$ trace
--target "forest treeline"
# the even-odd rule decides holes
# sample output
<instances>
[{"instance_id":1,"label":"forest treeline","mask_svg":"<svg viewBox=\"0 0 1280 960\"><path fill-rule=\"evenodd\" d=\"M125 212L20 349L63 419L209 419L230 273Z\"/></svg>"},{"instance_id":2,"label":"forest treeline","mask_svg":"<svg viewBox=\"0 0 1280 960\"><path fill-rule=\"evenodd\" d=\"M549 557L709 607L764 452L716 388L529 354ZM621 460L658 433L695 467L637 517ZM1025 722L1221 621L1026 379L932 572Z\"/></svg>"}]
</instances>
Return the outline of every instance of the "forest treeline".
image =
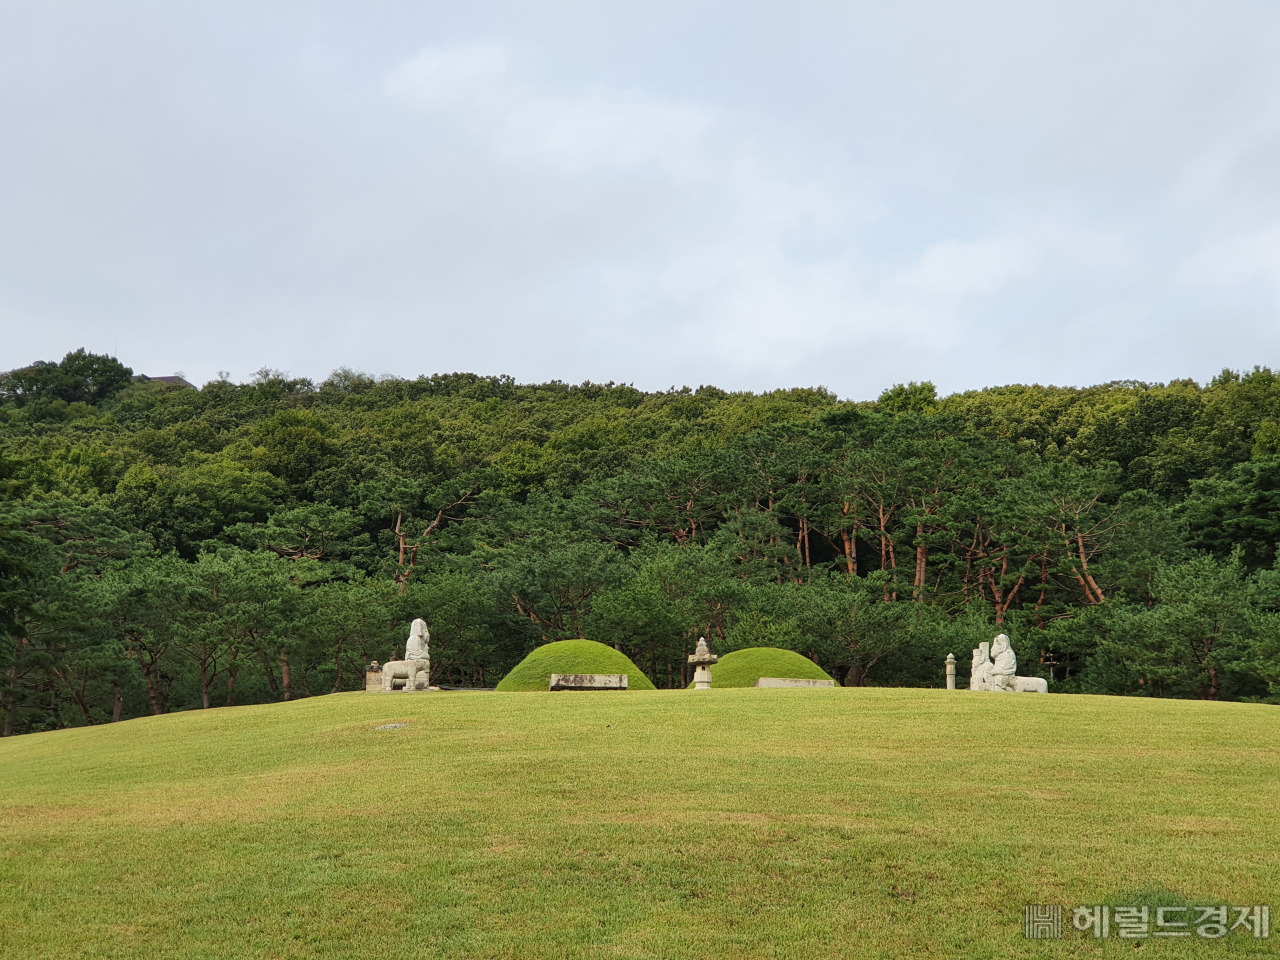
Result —
<instances>
[{"instance_id":1,"label":"forest treeline","mask_svg":"<svg viewBox=\"0 0 1280 960\"><path fill-rule=\"evenodd\" d=\"M1267 368L1223 373L1208 384L1118 382L1084 389L1008 385L939 398L931 383L896 385L873 403L844 402L822 388L734 394L710 387L647 393L623 384L517 384L510 378L462 374L376 379L342 368L320 384L265 369L243 385L219 379L197 390L134 378L118 360L82 351L0 375L0 699L5 735L201 707L288 699L361 688L365 662L398 656L411 619L421 615L431 627L434 684L490 687L541 642L582 636L617 646L663 688L688 683L687 654L704 634L718 653L761 644L798 650L847 684L942 686L946 653L956 653L963 683L970 649L999 630L1011 635L1021 674L1051 678L1051 691L1280 702L1280 379Z\"/></svg>"}]
</instances>

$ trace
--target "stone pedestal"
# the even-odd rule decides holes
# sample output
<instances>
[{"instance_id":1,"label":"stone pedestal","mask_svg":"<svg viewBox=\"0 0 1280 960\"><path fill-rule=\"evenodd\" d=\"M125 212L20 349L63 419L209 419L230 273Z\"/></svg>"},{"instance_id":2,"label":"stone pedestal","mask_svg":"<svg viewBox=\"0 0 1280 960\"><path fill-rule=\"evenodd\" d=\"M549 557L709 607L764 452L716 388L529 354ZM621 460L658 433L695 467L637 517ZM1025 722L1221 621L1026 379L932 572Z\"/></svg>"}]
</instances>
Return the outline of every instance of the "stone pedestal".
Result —
<instances>
[{"instance_id":1,"label":"stone pedestal","mask_svg":"<svg viewBox=\"0 0 1280 960\"><path fill-rule=\"evenodd\" d=\"M628 690L628 674L614 675L592 674L551 674L549 684L549 691L574 690Z\"/></svg>"},{"instance_id":2,"label":"stone pedestal","mask_svg":"<svg viewBox=\"0 0 1280 960\"><path fill-rule=\"evenodd\" d=\"M694 689L699 690L711 689L711 671L707 665L699 665L695 667L694 680Z\"/></svg>"}]
</instances>

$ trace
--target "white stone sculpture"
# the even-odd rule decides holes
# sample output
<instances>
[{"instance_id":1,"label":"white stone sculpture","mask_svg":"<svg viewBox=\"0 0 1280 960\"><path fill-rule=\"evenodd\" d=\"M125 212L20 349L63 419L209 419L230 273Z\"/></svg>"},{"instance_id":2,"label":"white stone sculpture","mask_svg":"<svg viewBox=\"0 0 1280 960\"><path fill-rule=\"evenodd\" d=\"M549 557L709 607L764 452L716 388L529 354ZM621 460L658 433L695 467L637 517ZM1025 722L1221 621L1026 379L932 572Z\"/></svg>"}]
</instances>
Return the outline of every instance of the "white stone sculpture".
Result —
<instances>
[{"instance_id":1,"label":"white stone sculpture","mask_svg":"<svg viewBox=\"0 0 1280 960\"><path fill-rule=\"evenodd\" d=\"M405 659L401 661L390 661L382 666L382 691L387 692L397 689L394 682L403 678L405 690L429 689L430 672L429 631L424 620L418 618L413 621L406 644ZM423 675L420 682L419 674Z\"/></svg>"},{"instance_id":2,"label":"white stone sculpture","mask_svg":"<svg viewBox=\"0 0 1280 960\"><path fill-rule=\"evenodd\" d=\"M705 690L711 688L711 676L710 665L718 662L718 657L710 652L705 638L700 638L697 643L695 654L689 656L688 663L695 665L694 682L694 690Z\"/></svg>"},{"instance_id":3,"label":"white stone sculpture","mask_svg":"<svg viewBox=\"0 0 1280 960\"><path fill-rule=\"evenodd\" d=\"M989 643L983 642L974 650L971 668L970 690L985 690L991 688L990 678L992 666L989 656Z\"/></svg>"},{"instance_id":4,"label":"white stone sculpture","mask_svg":"<svg viewBox=\"0 0 1280 960\"><path fill-rule=\"evenodd\" d=\"M1007 635L1001 634L995 638L991 650L991 654L993 662L990 674L990 682L993 689L1001 691L1009 691L1013 689L1017 665L1016 656L1011 646Z\"/></svg>"},{"instance_id":5,"label":"white stone sculpture","mask_svg":"<svg viewBox=\"0 0 1280 960\"><path fill-rule=\"evenodd\" d=\"M1014 677L1014 692L1023 692L1047 694L1048 690L1048 682L1046 678L1030 677Z\"/></svg>"},{"instance_id":6,"label":"white stone sculpture","mask_svg":"<svg viewBox=\"0 0 1280 960\"><path fill-rule=\"evenodd\" d=\"M1016 676L1016 656L1006 635L1000 633L991 644L982 642L973 652L970 689L1003 692L1020 692L1047 693L1048 681L1042 678Z\"/></svg>"}]
</instances>

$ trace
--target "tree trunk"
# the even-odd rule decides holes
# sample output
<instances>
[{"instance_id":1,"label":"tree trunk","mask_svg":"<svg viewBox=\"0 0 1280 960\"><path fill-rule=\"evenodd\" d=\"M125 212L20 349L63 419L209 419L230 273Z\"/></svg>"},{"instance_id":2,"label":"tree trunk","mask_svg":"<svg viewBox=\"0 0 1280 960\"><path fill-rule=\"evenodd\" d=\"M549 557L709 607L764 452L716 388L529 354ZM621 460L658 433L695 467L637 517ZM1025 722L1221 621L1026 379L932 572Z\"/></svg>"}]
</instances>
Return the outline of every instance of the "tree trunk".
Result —
<instances>
[{"instance_id":1,"label":"tree trunk","mask_svg":"<svg viewBox=\"0 0 1280 960\"><path fill-rule=\"evenodd\" d=\"M1105 599L1088 570L1082 537L1077 530L1076 542L1077 554L1071 565L1071 572L1081 587L1087 604L1102 603ZM1063 539L1063 544L1069 556L1073 552L1070 540L1070 536L1067 532L1065 526L1060 526L1059 531ZM1079 568L1075 562L1075 558L1080 561Z\"/></svg>"},{"instance_id":2,"label":"tree trunk","mask_svg":"<svg viewBox=\"0 0 1280 960\"><path fill-rule=\"evenodd\" d=\"M152 673L155 666L155 662L147 662L143 667L144 679L147 691L148 698L154 715L159 716L161 712L156 695L155 690Z\"/></svg>"},{"instance_id":3,"label":"tree trunk","mask_svg":"<svg viewBox=\"0 0 1280 960\"><path fill-rule=\"evenodd\" d=\"M966 569L963 581L963 602L967 605L969 598L969 593L971 586L973 561L977 552L978 536L978 529L975 527L974 537L970 547L966 549Z\"/></svg>"},{"instance_id":4,"label":"tree trunk","mask_svg":"<svg viewBox=\"0 0 1280 960\"><path fill-rule=\"evenodd\" d=\"M916 569L913 585L914 597L917 601L923 600L923 589L925 585L927 574L927 563L928 549L923 539L924 534L923 524L919 522L917 526Z\"/></svg>"},{"instance_id":5,"label":"tree trunk","mask_svg":"<svg viewBox=\"0 0 1280 960\"><path fill-rule=\"evenodd\" d=\"M210 709L210 692L209 694L210 680L208 674L208 668L207 647L202 647L201 652L200 668L202 695L202 705L204 709Z\"/></svg>"},{"instance_id":6,"label":"tree trunk","mask_svg":"<svg viewBox=\"0 0 1280 960\"><path fill-rule=\"evenodd\" d=\"M290 668L286 653L282 651L281 656L283 698L287 703L291 698Z\"/></svg>"},{"instance_id":7,"label":"tree trunk","mask_svg":"<svg viewBox=\"0 0 1280 960\"><path fill-rule=\"evenodd\" d=\"M232 647L232 661L229 668L227 684L227 697L225 705L229 707L233 705L233 693L237 675L236 662L238 655L238 647Z\"/></svg>"},{"instance_id":8,"label":"tree trunk","mask_svg":"<svg viewBox=\"0 0 1280 960\"><path fill-rule=\"evenodd\" d=\"M336 693L341 690L342 676L342 654L341 643L338 643L335 648L335 665L336 669L335 680L331 693ZM428 685L430 685L430 677L428 677Z\"/></svg>"},{"instance_id":9,"label":"tree trunk","mask_svg":"<svg viewBox=\"0 0 1280 960\"><path fill-rule=\"evenodd\" d=\"M111 719L111 723L119 722L122 712L122 695L119 685L116 685L114 691L114 701Z\"/></svg>"},{"instance_id":10,"label":"tree trunk","mask_svg":"<svg viewBox=\"0 0 1280 960\"><path fill-rule=\"evenodd\" d=\"M2 736L7 737L11 735L14 722L16 718L17 702L16 691L17 669L21 648L21 639L15 641L14 657L9 674L9 688L6 695L7 705L6 705L4 726Z\"/></svg>"},{"instance_id":11,"label":"tree trunk","mask_svg":"<svg viewBox=\"0 0 1280 960\"><path fill-rule=\"evenodd\" d=\"M1089 570L1081 533L1077 530L1077 543L1082 570L1085 578L1096 596L1098 604L1105 601L1105 597L1092 576Z\"/></svg>"},{"instance_id":12,"label":"tree trunk","mask_svg":"<svg viewBox=\"0 0 1280 960\"><path fill-rule=\"evenodd\" d=\"M1041 617L1041 610L1045 599L1047 588L1047 567L1048 557L1047 553L1041 556L1041 587L1035 608L1037 625L1039 629L1044 629L1044 625Z\"/></svg>"},{"instance_id":13,"label":"tree trunk","mask_svg":"<svg viewBox=\"0 0 1280 960\"><path fill-rule=\"evenodd\" d=\"M999 587L993 572L989 567L983 566L980 571L980 583L982 573L985 573L992 590L996 624L1001 627L1004 622L1004 617L1011 606L1025 580L1025 573L1020 576L1013 586L1006 592ZM1001 582L1007 574L1008 558L1007 552L1002 559L1001 572Z\"/></svg>"},{"instance_id":14,"label":"tree trunk","mask_svg":"<svg viewBox=\"0 0 1280 960\"><path fill-rule=\"evenodd\" d=\"M280 701L280 693L279 686L276 680L275 674L265 649L259 647L258 651L263 664L264 669L274 700Z\"/></svg>"},{"instance_id":15,"label":"tree trunk","mask_svg":"<svg viewBox=\"0 0 1280 960\"><path fill-rule=\"evenodd\" d=\"M845 556L845 562L848 575L852 577L857 575L856 552L856 542L852 536L847 532L842 530L841 535Z\"/></svg>"},{"instance_id":16,"label":"tree trunk","mask_svg":"<svg viewBox=\"0 0 1280 960\"><path fill-rule=\"evenodd\" d=\"M84 694L85 681L82 681L81 687L78 691L68 683L68 686L72 693L73 698L81 710L87 727L93 724Z\"/></svg>"},{"instance_id":17,"label":"tree trunk","mask_svg":"<svg viewBox=\"0 0 1280 960\"><path fill-rule=\"evenodd\" d=\"M857 568L856 545L858 525L855 521L852 533L841 529L840 533L843 543L847 571L850 576L857 576ZM841 512L844 517L850 516L851 508L851 503L843 502Z\"/></svg>"}]
</instances>

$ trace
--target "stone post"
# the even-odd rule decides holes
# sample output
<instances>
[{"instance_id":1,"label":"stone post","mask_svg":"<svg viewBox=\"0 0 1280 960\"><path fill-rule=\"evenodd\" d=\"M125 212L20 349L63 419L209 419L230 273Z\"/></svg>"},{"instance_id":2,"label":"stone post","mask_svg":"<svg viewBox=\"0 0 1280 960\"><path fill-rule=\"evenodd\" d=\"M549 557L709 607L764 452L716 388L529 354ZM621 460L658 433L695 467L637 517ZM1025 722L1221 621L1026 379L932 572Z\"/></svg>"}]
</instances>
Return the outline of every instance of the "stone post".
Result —
<instances>
[{"instance_id":1,"label":"stone post","mask_svg":"<svg viewBox=\"0 0 1280 960\"><path fill-rule=\"evenodd\" d=\"M949 653L946 660L946 690L956 690L956 660L953 654Z\"/></svg>"}]
</instances>

